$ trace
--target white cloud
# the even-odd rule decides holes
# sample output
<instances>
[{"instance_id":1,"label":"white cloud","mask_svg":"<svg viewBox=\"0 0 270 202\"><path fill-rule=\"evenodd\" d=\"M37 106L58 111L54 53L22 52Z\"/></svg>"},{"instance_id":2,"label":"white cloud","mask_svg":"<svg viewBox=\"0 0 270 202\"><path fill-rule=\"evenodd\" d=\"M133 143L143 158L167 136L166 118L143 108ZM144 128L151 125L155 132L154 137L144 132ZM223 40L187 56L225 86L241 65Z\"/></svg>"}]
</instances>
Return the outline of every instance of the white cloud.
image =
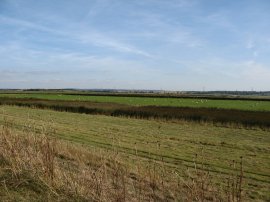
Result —
<instances>
[{"instance_id":1,"label":"white cloud","mask_svg":"<svg viewBox=\"0 0 270 202\"><path fill-rule=\"evenodd\" d=\"M0 15L0 22L11 25L16 26L22 27L26 29L32 29L41 31L71 39L72 40L82 43L95 46L107 48L117 51L127 53L140 55L146 57L153 57L152 55L129 44L126 44L103 34L103 33L97 31L93 29L86 29L82 30L70 29L63 28L60 30L51 28L31 22L12 18L3 16ZM75 24L74 27L76 27Z\"/></svg>"},{"instance_id":2,"label":"white cloud","mask_svg":"<svg viewBox=\"0 0 270 202\"><path fill-rule=\"evenodd\" d=\"M259 53L258 51L253 51L253 56L256 57L260 54Z\"/></svg>"},{"instance_id":3,"label":"white cloud","mask_svg":"<svg viewBox=\"0 0 270 202\"><path fill-rule=\"evenodd\" d=\"M247 50L248 49L252 49L255 48L255 44L254 40L250 39L248 39L246 45Z\"/></svg>"},{"instance_id":4,"label":"white cloud","mask_svg":"<svg viewBox=\"0 0 270 202\"><path fill-rule=\"evenodd\" d=\"M146 0L142 1L136 1L136 4L141 5L145 5L145 4L149 5L153 5L158 6L164 8L164 7L166 8L177 9L182 8L195 6L197 4L197 0L165 0Z\"/></svg>"},{"instance_id":5,"label":"white cloud","mask_svg":"<svg viewBox=\"0 0 270 202\"><path fill-rule=\"evenodd\" d=\"M235 26L231 21L228 16L229 16L229 12L225 10L221 10L214 13L212 13L206 16L198 16L197 19L198 21L212 25L215 27L220 28L226 29L228 31L233 31L235 32L237 30Z\"/></svg>"},{"instance_id":6,"label":"white cloud","mask_svg":"<svg viewBox=\"0 0 270 202\"><path fill-rule=\"evenodd\" d=\"M151 58L153 56L145 51L139 49L132 46L128 44L123 43L113 39L100 33L92 31L91 31L87 33L77 33L75 34L77 39L81 40L79 41L86 44L92 44L100 47L104 47L114 49L114 50L122 52L135 54Z\"/></svg>"},{"instance_id":7,"label":"white cloud","mask_svg":"<svg viewBox=\"0 0 270 202\"><path fill-rule=\"evenodd\" d=\"M32 29L47 32L55 34L61 34L63 33L59 32L55 29L49 28L45 26L40 25L32 22L27 21L14 18L8 17L1 15L0 16L0 22L7 25L10 25L22 27L28 29Z\"/></svg>"},{"instance_id":8,"label":"white cloud","mask_svg":"<svg viewBox=\"0 0 270 202\"><path fill-rule=\"evenodd\" d=\"M265 82L265 81L269 83L269 87L270 85L270 66L267 66L256 62L251 60L252 61L248 61L243 64L244 65L244 69L242 71L242 75L248 79L253 80L260 82Z\"/></svg>"},{"instance_id":9,"label":"white cloud","mask_svg":"<svg viewBox=\"0 0 270 202\"><path fill-rule=\"evenodd\" d=\"M141 31L137 33L131 33L131 37L135 36L140 38L143 40L155 41L156 46L163 44L172 46L176 47L180 45L184 47L193 48L200 47L204 45L205 41L201 39L200 35L196 32L187 26L182 25L178 20L170 18L161 14L147 11L141 11L137 12L133 11L130 15L136 18L131 24L136 27L141 27Z\"/></svg>"},{"instance_id":10,"label":"white cloud","mask_svg":"<svg viewBox=\"0 0 270 202\"><path fill-rule=\"evenodd\" d=\"M269 80L269 60L268 56L270 39L266 27L269 23L264 20L257 25L249 18L244 18L250 14L245 11L239 16L239 9L225 6L221 8L216 4L206 5L197 0L154 0L128 1L94 0L85 4L65 2L66 7L58 11L64 1L52 4L45 1L40 2L36 1L13 1L15 9L7 15L0 14L1 37L0 42L0 71L0 82L2 86L4 81L10 85L17 82L18 87L22 83L33 86L38 85L45 87L51 85L62 87L68 86L81 87L91 86L100 87L150 88L161 89L200 89L204 86L208 89L244 89L250 85L264 89L270 86Z\"/></svg>"},{"instance_id":11,"label":"white cloud","mask_svg":"<svg viewBox=\"0 0 270 202\"><path fill-rule=\"evenodd\" d=\"M77 71L78 73L86 71L92 71L104 73L105 72L109 72L113 74L121 73L121 71L126 74L139 73L144 74L152 68L147 67L143 62L130 59L125 59L117 57L103 56L84 54L80 52L43 51L40 50L38 51L21 46L20 44L12 43L13 44L8 44L0 48L0 60L2 61L0 65L0 70L3 70L3 72L11 74L18 74L24 72L25 74L32 75L36 72L36 74L40 73L40 75L48 75L49 72L64 72L61 74L65 74L66 72Z\"/></svg>"}]
</instances>

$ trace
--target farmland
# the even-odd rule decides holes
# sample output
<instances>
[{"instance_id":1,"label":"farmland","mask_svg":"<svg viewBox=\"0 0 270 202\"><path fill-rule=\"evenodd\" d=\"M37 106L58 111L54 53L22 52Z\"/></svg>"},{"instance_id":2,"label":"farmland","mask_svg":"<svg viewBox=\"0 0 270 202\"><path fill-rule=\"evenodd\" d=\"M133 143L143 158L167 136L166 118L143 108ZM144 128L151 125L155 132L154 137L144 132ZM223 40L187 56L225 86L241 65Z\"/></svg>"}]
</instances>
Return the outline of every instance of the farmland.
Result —
<instances>
[{"instance_id":1,"label":"farmland","mask_svg":"<svg viewBox=\"0 0 270 202\"><path fill-rule=\"evenodd\" d=\"M1 93L0 97L17 98L25 98L42 99L49 100L72 101L86 101L90 102L111 103L121 104L133 106L160 106L181 107L204 108L232 109L254 111L270 111L270 101L254 100L225 100L221 98L219 99L214 99L192 98L172 98L150 97L137 97L111 96L107 96L79 95L75 95L44 93L33 93L29 94L25 93L9 94L5 94Z\"/></svg>"},{"instance_id":2,"label":"farmland","mask_svg":"<svg viewBox=\"0 0 270 202\"><path fill-rule=\"evenodd\" d=\"M270 25L270 0L227 1L173 0L88 0L68 1L0 0L0 189L0 202L191 202L270 202Z\"/></svg>"},{"instance_id":3,"label":"farmland","mask_svg":"<svg viewBox=\"0 0 270 202\"><path fill-rule=\"evenodd\" d=\"M33 92L29 93L4 93L0 94L0 105L11 105L33 107L43 109L50 109L58 111L63 111L79 113L94 114L100 114L112 116L121 116L145 119L151 118L165 120L184 120L200 122L205 122L221 124L231 124L242 125L245 127L255 127L270 128L270 118L269 103L268 99L263 97L259 98L253 97L240 97L236 98L228 97L213 97L206 98L172 97L173 95L166 97L164 95L152 94L130 94L122 95L110 93L110 95L98 94L78 94L78 92L71 94L67 94L59 92L50 92L44 93Z\"/></svg>"},{"instance_id":4,"label":"farmland","mask_svg":"<svg viewBox=\"0 0 270 202\"><path fill-rule=\"evenodd\" d=\"M14 132L0 132L4 134L19 133L23 137L20 144L31 141L31 135L52 138L63 142L58 146L60 152L66 143L76 147L81 156L94 156L95 161L89 163L87 158L77 163L95 170L89 173L92 182L92 172L96 172L94 167L88 166L99 162L103 173L110 173L109 177L115 178L113 172L116 159L122 169L126 169L126 175L117 175L121 184L116 186L107 177L101 180L107 186L116 188L109 188L110 192L103 191L101 195L98 191L85 192L88 188L82 173L72 173L64 167L58 167L62 174L55 176L59 181L50 182L47 178L47 171L37 178L42 178L54 188L58 182L69 195L71 189L80 190L74 200L83 197L87 200L94 198L98 199L102 196L104 201L115 198L116 190L120 189L120 196L126 200L154 200L158 201L169 200L220 200L267 201L270 197L268 190L270 189L270 152L269 148L270 108L270 102L268 98L248 97L178 97L157 95L115 94L85 94L54 92L46 92L17 93L9 92L0 94L0 126L7 127ZM4 135L2 140L7 142L0 147L7 153L6 159L13 158L16 165L19 158L23 166L29 158L37 159L31 163L30 167L43 159L37 156L31 157L22 156L18 157L13 157L14 149L9 144L13 141L19 141L17 136L10 140ZM56 162L63 161L73 168L75 163L65 159L77 161L79 157L65 157L71 155L69 149L64 149L67 153L64 158L61 152L55 156ZM20 195L12 185L21 182L13 182L8 189L15 190L16 200L26 199L24 191ZM147 181L138 181L140 190L134 192L130 182L140 178ZM69 188L62 184L62 175L71 175ZM104 160L109 164L113 163L111 170L105 170ZM52 195L54 201L59 199L57 194L49 192L46 197ZM77 185L72 189L73 176L77 176ZM129 194L123 194L122 187L129 187ZM0 184L0 195L7 197ZM35 137L30 150L37 147ZM18 173L13 164L8 168ZM33 173L48 168L44 166ZM42 138L40 147L44 147ZM99 158L106 158L100 162ZM7 168L2 168L4 173ZM208 185L204 185L205 180Z\"/></svg>"},{"instance_id":5,"label":"farmland","mask_svg":"<svg viewBox=\"0 0 270 202\"><path fill-rule=\"evenodd\" d=\"M206 168L215 176L228 176L234 169L229 165L234 161L239 162L241 156L243 158L244 174L244 191L247 195L248 199L265 200L269 199L270 177L270 168L269 131L240 129L232 127L219 127L208 124L201 124L183 121L177 123L152 120L141 120L95 115L75 114L71 113L7 106L0 106L0 123L3 124L7 119L16 130L22 130L27 125L31 125L37 130L40 126L44 127L52 128L55 132L53 136L69 142L83 145L93 150L100 149L108 151L116 151L120 153L126 164L132 166L134 159L138 159L148 162L148 160L154 161L158 164L165 164L167 170L176 170L180 173L188 167L193 167L195 156L199 156L203 156L203 160L206 164ZM202 162L202 158L198 158L198 162Z\"/></svg>"}]
</instances>

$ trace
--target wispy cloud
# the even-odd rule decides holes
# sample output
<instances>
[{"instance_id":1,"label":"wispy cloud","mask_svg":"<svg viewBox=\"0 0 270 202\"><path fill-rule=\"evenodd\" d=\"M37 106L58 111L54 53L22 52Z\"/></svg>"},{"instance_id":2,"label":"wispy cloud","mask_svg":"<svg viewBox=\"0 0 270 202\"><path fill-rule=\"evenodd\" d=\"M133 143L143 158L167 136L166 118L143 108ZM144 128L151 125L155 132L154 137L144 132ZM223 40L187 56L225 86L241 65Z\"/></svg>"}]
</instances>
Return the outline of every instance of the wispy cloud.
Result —
<instances>
[{"instance_id":1,"label":"wispy cloud","mask_svg":"<svg viewBox=\"0 0 270 202\"><path fill-rule=\"evenodd\" d=\"M269 66L264 65L252 60L251 61L247 61L243 63L244 67L242 71L242 75L251 80L254 81L260 80L262 82L269 82L270 74L270 70Z\"/></svg>"},{"instance_id":2,"label":"wispy cloud","mask_svg":"<svg viewBox=\"0 0 270 202\"><path fill-rule=\"evenodd\" d=\"M168 17L158 13L149 12L143 11L138 12L131 12L131 15L137 19L132 22L132 25L136 27L140 26L144 28L144 29L136 34L132 33L131 36L137 36L146 39L150 41L154 41L158 44L172 45L175 46L181 45L189 48L198 47L202 46L205 42L200 36L200 34L196 32L189 27L181 24L178 20L169 18Z\"/></svg>"},{"instance_id":3,"label":"wispy cloud","mask_svg":"<svg viewBox=\"0 0 270 202\"><path fill-rule=\"evenodd\" d=\"M154 56L147 52L134 47L134 46L120 42L102 34L95 31L89 31L91 32L83 33L77 33L73 35L76 35L75 38L79 39L81 43L90 44L101 47L104 47L116 50L117 51L128 53L135 54L151 58Z\"/></svg>"},{"instance_id":4,"label":"wispy cloud","mask_svg":"<svg viewBox=\"0 0 270 202\"><path fill-rule=\"evenodd\" d=\"M236 28L233 23L229 18L230 15L228 11L224 10L220 10L222 11L218 11L205 16L201 16L201 17L197 19L203 22L211 25L215 27L220 28L227 29L229 31L236 31Z\"/></svg>"},{"instance_id":5,"label":"wispy cloud","mask_svg":"<svg viewBox=\"0 0 270 202\"><path fill-rule=\"evenodd\" d=\"M224 1L215 2L194 0L159 0L125 1L97 0L89 1L79 0L75 2L60 0L56 2L30 0L26 1L16 0L6 0L0 15L0 86L41 87L72 87L112 87L169 89L178 90L192 90L201 89L203 85L208 89L246 89L250 90L250 84L255 88L266 89L270 87L269 72L270 67L269 28L269 14L265 1L248 1L244 4L234 1L229 4Z\"/></svg>"},{"instance_id":6,"label":"wispy cloud","mask_svg":"<svg viewBox=\"0 0 270 202\"><path fill-rule=\"evenodd\" d=\"M49 33L50 34L68 38L72 40L74 40L80 43L112 49L116 51L124 52L126 53L135 54L147 57L153 57L152 55L131 45L127 44L124 43L103 34L93 29L77 30L63 29L59 30L45 26L35 23L24 20L16 19L8 17L2 16L0 14L0 22L5 24L18 26L27 29L31 29Z\"/></svg>"},{"instance_id":7,"label":"wispy cloud","mask_svg":"<svg viewBox=\"0 0 270 202\"><path fill-rule=\"evenodd\" d=\"M171 8L176 9L188 7L191 7L197 4L197 0L172 0L168 1L160 0L147 0L143 1L137 1L134 3L145 6L146 5L150 6L157 5L158 5L158 7L168 8L173 9Z\"/></svg>"},{"instance_id":8,"label":"wispy cloud","mask_svg":"<svg viewBox=\"0 0 270 202\"><path fill-rule=\"evenodd\" d=\"M249 38L246 43L246 48L249 49L253 49L255 47L255 43L253 39Z\"/></svg>"}]
</instances>

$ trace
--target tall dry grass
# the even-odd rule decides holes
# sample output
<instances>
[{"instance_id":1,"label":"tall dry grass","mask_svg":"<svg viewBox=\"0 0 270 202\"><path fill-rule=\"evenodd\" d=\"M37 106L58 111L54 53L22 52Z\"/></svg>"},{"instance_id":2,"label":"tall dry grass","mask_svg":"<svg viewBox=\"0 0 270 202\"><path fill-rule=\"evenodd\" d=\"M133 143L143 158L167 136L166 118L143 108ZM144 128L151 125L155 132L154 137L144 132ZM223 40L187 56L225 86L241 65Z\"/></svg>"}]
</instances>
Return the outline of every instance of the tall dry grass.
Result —
<instances>
[{"instance_id":1,"label":"tall dry grass","mask_svg":"<svg viewBox=\"0 0 270 202\"><path fill-rule=\"evenodd\" d=\"M226 181L224 186L217 184L213 176L202 163L198 163L194 158L194 169L188 169L183 173L173 169L168 169L164 163L159 163L152 160L147 161L143 161L137 158L132 166L128 165L117 151L94 151L84 147L56 139L51 136L54 131L51 127L42 127L37 130L34 125L25 125L24 130L22 131L15 130L12 122L6 121L0 128L0 198L4 201L27 201L31 200L36 201L243 201L242 187L243 181L243 174L242 163L239 171L235 161L233 165L237 172L222 179Z\"/></svg>"}]
</instances>

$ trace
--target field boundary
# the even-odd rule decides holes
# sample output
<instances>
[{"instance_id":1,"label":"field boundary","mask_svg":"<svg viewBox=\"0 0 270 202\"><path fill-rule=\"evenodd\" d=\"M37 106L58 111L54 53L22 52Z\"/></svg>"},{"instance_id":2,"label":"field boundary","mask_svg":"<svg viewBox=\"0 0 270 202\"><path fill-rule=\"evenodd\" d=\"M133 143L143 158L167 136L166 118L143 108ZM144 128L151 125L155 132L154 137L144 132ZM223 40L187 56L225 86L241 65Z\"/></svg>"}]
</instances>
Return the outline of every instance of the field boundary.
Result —
<instances>
[{"instance_id":1,"label":"field boundary","mask_svg":"<svg viewBox=\"0 0 270 202\"><path fill-rule=\"evenodd\" d=\"M84 93L78 92L74 93L64 92L45 92L52 95L56 94L59 95L64 95L85 96L99 96L124 97L130 97L137 98L135 97L142 98L170 98L191 99L202 99L213 100L217 100L248 101L270 101L270 99L268 96L264 97L262 96L258 97L254 97L237 95L201 95L197 94L193 95L183 94L166 94L137 93L102 93L104 92L96 93L97 92L89 93ZM25 92L5 92L2 94L19 94L17 95L24 94L30 94L28 95L35 94L43 94L42 91L40 93L39 91L35 92L27 92L23 91ZM1 90L0 93L1 95Z\"/></svg>"},{"instance_id":2,"label":"field boundary","mask_svg":"<svg viewBox=\"0 0 270 202\"><path fill-rule=\"evenodd\" d=\"M270 129L270 112L262 111L249 111L230 109L206 108L178 107L149 106L131 106L113 103L97 103L93 102L71 101L45 100L29 98L30 99L12 98L0 98L0 105L12 105L26 107L32 107L42 109L49 109L57 111L61 111L77 113L92 114L99 114L118 117L119 116L129 117L143 119L179 120L182 120L198 122L207 122L225 124L233 124L240 125L247 128L258 127L265 129Z\"/></svg>"}]
</instances>

